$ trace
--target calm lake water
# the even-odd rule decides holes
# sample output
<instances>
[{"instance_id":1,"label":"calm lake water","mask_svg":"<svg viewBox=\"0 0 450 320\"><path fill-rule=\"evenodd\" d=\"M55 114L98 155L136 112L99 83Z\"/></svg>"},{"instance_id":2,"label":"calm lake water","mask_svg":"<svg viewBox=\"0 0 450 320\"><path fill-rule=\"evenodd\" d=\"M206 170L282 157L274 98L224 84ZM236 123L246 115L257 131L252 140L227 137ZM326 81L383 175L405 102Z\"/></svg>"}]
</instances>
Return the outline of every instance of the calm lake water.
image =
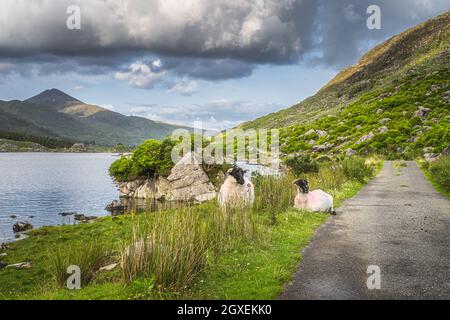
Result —
<instances>
[{"instance_id":1,"label":"calm lake water","mask_svg":"<svg viewBox=\"0 0 450 320\"><path fill-rule=\"evenodd\" d=\"M92 216L103 216L108 214L104 209L107 204L118 197L117 188L108 174L108 166L118 158L112 154L69 154L47 153L0 153L0 242L10 241L15 239L12 229L14 223L24 220L28 221L35 227L63 224L73 224L72 218L59 216L60 212L77 212ZM10 217L16 215L16 220Z\"/></svg>"}]
</instances>

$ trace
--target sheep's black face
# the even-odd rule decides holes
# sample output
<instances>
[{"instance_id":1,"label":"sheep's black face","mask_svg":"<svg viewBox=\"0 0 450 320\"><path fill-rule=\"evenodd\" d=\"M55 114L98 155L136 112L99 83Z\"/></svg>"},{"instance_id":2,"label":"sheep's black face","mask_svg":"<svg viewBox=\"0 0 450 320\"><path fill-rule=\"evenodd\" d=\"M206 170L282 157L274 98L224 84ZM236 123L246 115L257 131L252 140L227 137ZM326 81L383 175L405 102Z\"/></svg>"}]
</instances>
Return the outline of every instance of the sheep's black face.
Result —
<instances>
[{"instance_id":1,"label":"sheep's black face","mask_svg":"<svg viewBox=\"0 0 450 320\"><path fill-rule=\"evenodd\" d=\"M232 176L236 179L237 183L241 185L244 185L245 181L244 178L245 172L243 169L236 167L232 169L231 169L229 173L230 173L231 177Z\"/></svg>"},{"instance_id":2,"label":"sheep's black face","mask_svg":"<svg viewBox=\"0 0 450 320\"><path fill-rule=\"evenodd\" d=\"M309 188L308 181L304 180L305 179L301 179L294 182L294 184L300 188L303 194L304 192L305 194L309 192Z\"/></svg>"}]
</instances>

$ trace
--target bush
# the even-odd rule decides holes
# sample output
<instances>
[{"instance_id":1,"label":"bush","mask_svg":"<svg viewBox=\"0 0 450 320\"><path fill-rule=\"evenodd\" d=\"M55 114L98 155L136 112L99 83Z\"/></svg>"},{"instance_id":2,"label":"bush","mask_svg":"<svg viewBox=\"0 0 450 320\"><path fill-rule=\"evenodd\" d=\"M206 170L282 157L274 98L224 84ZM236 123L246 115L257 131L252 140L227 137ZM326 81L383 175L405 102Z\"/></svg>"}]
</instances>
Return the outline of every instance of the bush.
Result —
<instances>
[{"instance_id":1,"label":"bush","mask_svg":"<svg viewBox=\"0 0 450 320\"><path fill-rule=\"evenodd\" d=\"M125 181L131 179L132 179L132 175L133 163L129 157L123 156L111 164L109 171L110 175L116 179L118 181Z\"/></svg>"},{"instance_id":2,"label":"bush","mask_svg":"<svg viewBox=\"0 0 450 320\"><path fill-rule=\"evenodd\" d=\"M450 156L446 156L438 159L431 163L429 167L429 171L431 176L433 180L441 186L446 192L450 192Z\"/></svg>"},{"instance_id":3,"label":"bush","mask_svg":"<svg viewBox=\"0 0 450 320\"><path fill-rule=\"evenodd\" d=\"M110 167L109 172L111 176L118 181L129 181L140 177L167 176L174 165L171 158L171 152L175 143L168 138L161 142L154 140L148 140L141 145L132 153L131 157L123 157L113 163Z\"/></svg>"},{"instance_id":4,"label":"bush","mask_svg":"<svg viewBox=\"0 0 450 320\"><path fill-rule=\"evenodd\" d=\"M345 159L342 163L343 173L349 178L357 181L363 183L368 178L372 177L374 173L374 167L366 163L365 159L358 157L351 157Z\"/></svg>"},{"instance_id":5,"label":"bush","mask_svg":"<svg viewBox=\"0 0 450 320\"><path fill-rule=\"evenodd\" d=\"M299 175L309 173L318 173L319 171L319 164L315 161L308 155L302 155L304 156L292 157L291 157L285 160L285 165L289 168L291 169L294 174Z\"/></svg>"}]
</instances>

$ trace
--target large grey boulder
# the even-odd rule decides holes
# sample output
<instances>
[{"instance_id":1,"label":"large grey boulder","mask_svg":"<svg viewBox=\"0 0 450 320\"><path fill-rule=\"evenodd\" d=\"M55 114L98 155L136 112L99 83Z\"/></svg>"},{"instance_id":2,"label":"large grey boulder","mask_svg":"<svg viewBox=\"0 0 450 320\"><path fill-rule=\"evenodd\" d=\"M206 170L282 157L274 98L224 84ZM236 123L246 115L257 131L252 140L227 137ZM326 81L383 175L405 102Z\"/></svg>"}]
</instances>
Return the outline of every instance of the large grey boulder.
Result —
<instances>
[{"instance_id":1,"label":"large grey boulder","mask_svg":"<svg viewBox=\"0 0 450 320\"><path fill-rule=\"evenodd\" d=\"M172 168L171 173L167 178L163 177L151 178L144 180L137 180L129 182L119 183L120 196L128 198L149 199L172 201L184 201L203 202L215 198L217 194L214 186L200 164L200 159L192 153L188 153Z\"/></svg>"},{"instance_id":2,"label":"large grey boulder","mask_svg":"<svg viewBox=\"0 0 450 320\"><path fill-rule=\"evenodd\" d=\"M188 201L203 202L215 198L217 194L214 186L200 164L200 161L197 156L192 153L188 153L182 158L180 162L175 165L167 179L169 187L165 195L165 199L171 201Z\"/></svg>"}]
</instances>

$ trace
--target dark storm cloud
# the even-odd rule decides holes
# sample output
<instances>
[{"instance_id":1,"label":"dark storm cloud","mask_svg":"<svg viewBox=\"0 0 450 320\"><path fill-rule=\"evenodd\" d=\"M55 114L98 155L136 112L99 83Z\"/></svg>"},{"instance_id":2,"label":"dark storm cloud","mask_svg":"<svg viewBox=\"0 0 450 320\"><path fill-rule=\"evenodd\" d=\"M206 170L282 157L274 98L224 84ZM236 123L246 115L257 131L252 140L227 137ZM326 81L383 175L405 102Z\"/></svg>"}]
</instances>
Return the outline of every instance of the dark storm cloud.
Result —
<instances>
[{"instance_id":1,"label":"dark storm cloud","mask_svg":"<svg viewBox=\"0 0 450 320\"><path fill-rule=\"evenodd\" d=\"M14 72L23 73L35 69L39 75L70 72L85 74L102 74L121 70L122 79L132 79L135 71L142 73L140 67L132 71L132 64L138 62L142 64L160 58L163 70L149 70L150 81L144 81L144 87L151 88L156 80L164 75L213 80L247 77L258 64L292 64L301 61L339 68L354 62L364 52L376 43L424 20L450 9L450 2L446 0L341 0L337 1L319 0L159 0L63 0L55 1L33 0L1 0L0 5L0 62L5 65L0 70L0 76ZM366 28L367 7L374 4L380 6L382 11L382 30L370 30ZM66 29L67 7L74 4L81 7L82 30L70 30Z\"/></svg>"}]
</instances>

